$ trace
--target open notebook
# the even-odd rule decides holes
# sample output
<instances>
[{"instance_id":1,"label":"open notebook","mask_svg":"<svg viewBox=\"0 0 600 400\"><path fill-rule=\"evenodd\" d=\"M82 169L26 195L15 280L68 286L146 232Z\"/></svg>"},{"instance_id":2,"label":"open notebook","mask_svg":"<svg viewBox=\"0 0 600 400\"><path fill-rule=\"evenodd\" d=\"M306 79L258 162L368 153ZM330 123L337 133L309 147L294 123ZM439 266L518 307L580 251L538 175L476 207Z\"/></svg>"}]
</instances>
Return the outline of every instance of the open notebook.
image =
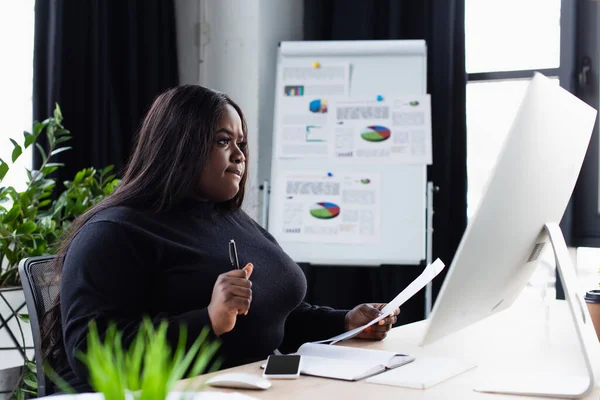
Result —
<instances>
[{"instance_id":1,"label":"open notebook","mask_svg":"<svg viewBox=\"0 0 600 400\"><path fill-rule=\"evenodd\" d=\"M309 343L305 343L298 349L297 354L302 355L302 359L301 374L308 375L353 381L363 379L414 361L413 357L403 354L386 351L363 349L343 346Z\"/></svg>"}]
</instances>

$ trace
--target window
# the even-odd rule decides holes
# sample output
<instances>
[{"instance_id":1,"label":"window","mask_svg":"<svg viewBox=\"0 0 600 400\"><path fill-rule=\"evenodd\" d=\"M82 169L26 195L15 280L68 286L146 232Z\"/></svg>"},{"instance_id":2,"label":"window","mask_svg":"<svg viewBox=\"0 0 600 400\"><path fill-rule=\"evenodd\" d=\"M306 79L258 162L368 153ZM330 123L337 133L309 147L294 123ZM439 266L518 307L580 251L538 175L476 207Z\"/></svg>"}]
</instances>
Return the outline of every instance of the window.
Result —
<instances>
[{"instance_id":1,"label":"window","mask_svg":"<svg viewBox=\"0 0 600 400\"><path fill-rule=\"evenodd\" d=\"M560 76L561 60L561 0L466 0L465 6L466 52L466 65L468 76L467 93L467 127L468 217L472 217L481 197L486 181L493 167L528 84L528 80L536 70L556 79Z\"/></svg>"},{"instance_id":2,"label":"window","mask_svg":"<svg viewBox=\"0 0 600 400\"><path fill-rule=\"evenodd\" d=\"M467 170L468 176L467 215L472 218L483 193L484 187L494 165L528 84L529 79L535 71L539 71L570 91L574 91L572 78L575 74L576 57L575 40L575 28L582 36L587 30L575 24L575 0L466 0L465 9L467 88ZM578 248L575 253L581 288L587 290L599 281L597 272L600 267L600 248ZM553 273L548 273L554 264L551 252L544 254L545 263L537 270L530 281L530 285L539 286L544 293L553 280ZM600 7L600 3L586 1L585 7ZM580 10L582 14L599 15L596 10ZM589 35L597 35L597 31L588 27ZM595 17L589 17L590 23L599 23ZM595 70L589 75L598 76ZM597 37L594 44L600 46ZM593 206L600 207L600 201Z\"/></svg>"},{"instance_id":3,"label":"window","mask_svg":"<svg viewBox=\"0 0 600 400\"><path fill-rule=\"evenodd\" d=\"M22 143L24 130L30 130L32 125L32 99L34 24L34 0L17 0L15 1L0 1L0 51L2 55L2 62L0 66L0 114L1 118L0 137L0 157L11 166L11 155L13 147L8 138L14 138L18 143ZM32 155L31 148L24 152L5 178L0 186L13 186L19 190L25 189L27 176L25 168L31 168ZM0 369L22 365L23 359L16 350L0 351ZM11 348L13 344L4 328L0 328L0 348ZM18 332L14 319L7 323L13 332ZM6 309L6 305L2 302L0 308ZM30 339L25 340L30 344ZM32 353L28 351L30 358Z\"/></svg>"},{"instance_id":4,"label":"window","mask_svg":"<svg viewBox=\"0 0 600 400\"><path fill-rule=\"evenodd\" d=\"M560 38L561 0L466 0L466 67L468 73L481 73L503 71L517 71L558 68L560 64Z\"/></svg>"},{"instance_id":5,"label":"window","mask_svg":"<svg viewBox=\"0 0 600 400\"><path fill-rule=\"evenodd\" d=\"M30 131L32 123L32 104L34 21L34 0L19 0L17 1L0 1L0 50L3 54L0 77L0 107L2 118L2 129L0 129L0 157L10 165L13 147L8 138L13 138L22 144L24 130ZM25 189L26 175L25 168L31 168L32 153L30 147L20 158L3 181L2 186L13 186L20 190Z\"/></svg>"}]
</instances>

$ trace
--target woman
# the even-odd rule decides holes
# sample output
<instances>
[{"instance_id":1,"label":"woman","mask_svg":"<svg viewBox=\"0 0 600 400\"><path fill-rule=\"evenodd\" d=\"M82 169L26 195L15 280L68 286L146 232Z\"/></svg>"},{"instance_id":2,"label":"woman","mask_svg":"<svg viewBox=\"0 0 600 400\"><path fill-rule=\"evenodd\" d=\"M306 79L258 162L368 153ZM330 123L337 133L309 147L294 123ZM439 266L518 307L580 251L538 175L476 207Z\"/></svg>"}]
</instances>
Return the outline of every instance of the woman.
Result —
<instances>
[{"instance_id":1,"label":"woman","mask_svg":"<svg viewBox=\"0 0 600 400\"><path fill-rule=\"evenodd\" d=\"M171 89L157 98L142 123L135 148L121 183L114 193L73 223L69 235L62 244L57 260L61 273L61 289L57 304L44 323L43 344L45 357L71 386L79 391L89 391L85 366L74 355L84 350L88 324L93 319L102 333L111 320L117 323L126 343L134 337L143 316L150 316L155 322L169 320L169 342L177 344L180 325L186 325L190 343L206 325L220 338L224 368L264 359L278 349L284 352L294 351L304 342L327 338L362 325L377 316L380 305L361 305L350 311L311 306L303 302L306 290L306 281L302 271L283 251L272 237L241 210L247 176L247 129L241 109L225 95L202 87L189 85ZM396 320L397 311L360 336L367 339L382 339ZM241 269L232 269L228 256L229 239L236 239Z\"/></svg>"}]
</instances>

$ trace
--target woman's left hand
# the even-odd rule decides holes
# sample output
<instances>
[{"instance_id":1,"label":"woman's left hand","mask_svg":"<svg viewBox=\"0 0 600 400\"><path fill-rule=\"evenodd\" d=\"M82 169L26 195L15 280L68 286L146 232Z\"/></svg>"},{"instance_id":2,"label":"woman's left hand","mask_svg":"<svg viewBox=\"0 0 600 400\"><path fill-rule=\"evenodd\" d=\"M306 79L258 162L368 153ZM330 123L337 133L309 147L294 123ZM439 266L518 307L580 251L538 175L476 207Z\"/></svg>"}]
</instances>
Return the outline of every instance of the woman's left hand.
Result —
<instances>
[{"instance_id":1,"label":"woman's left hand","mask_svg":"<svg viewBox=\"0 0 600 400\"><path fill-rule=\"evenodd\" d=\"M345 321L345 327L347 331L357 328L366 324L381 315L380 310L384 308L387 304L376 304L370 303L368 304L360 304L346 314ZM391 328L393 324L397 322L397 316L400 312L400 308L397 308L389 315L375 324L367 328L356 337L361 339L376 340L380 340L384 339Z\"/></svg>"}]
</instances>

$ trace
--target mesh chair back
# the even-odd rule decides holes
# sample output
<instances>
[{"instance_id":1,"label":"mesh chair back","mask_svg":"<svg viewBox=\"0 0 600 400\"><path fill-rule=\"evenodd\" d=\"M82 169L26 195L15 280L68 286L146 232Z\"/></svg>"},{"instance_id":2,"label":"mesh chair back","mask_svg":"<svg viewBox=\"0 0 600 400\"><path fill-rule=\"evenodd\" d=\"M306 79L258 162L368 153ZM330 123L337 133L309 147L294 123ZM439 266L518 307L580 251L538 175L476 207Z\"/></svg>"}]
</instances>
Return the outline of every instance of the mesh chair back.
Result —
<instances>
[{"instance_id":1,"label":"mesh chair back","mask_svg":"<svg viewBox=\"0 0 600 400\"><path fill-rule=\"evenodd\" d=\"M19 265L19 273L23 287L24 295L29 314L35 353L35 361L37 369L38 393L38 397L49 395L52 390L43 371L43 362L41 350L41 337L40 324L46 311L52 307L59 292L60 277L56 273L54 262L55 256L41 256L39 257L31 257L23 259Z\"/></svg>"}]
</instances>

